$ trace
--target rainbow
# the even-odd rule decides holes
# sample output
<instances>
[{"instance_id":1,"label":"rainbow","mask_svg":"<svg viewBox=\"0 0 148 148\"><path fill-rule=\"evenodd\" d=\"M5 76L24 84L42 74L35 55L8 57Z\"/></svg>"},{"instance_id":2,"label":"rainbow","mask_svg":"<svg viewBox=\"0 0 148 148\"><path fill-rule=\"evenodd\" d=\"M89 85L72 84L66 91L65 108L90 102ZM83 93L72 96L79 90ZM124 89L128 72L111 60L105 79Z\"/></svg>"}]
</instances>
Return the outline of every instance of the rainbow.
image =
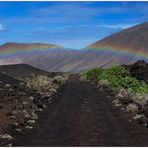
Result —
<instances>
[{"instance_id":1,"label":"rainbow","mask_svg":"<svg viewBox=\"0 0 148 148\"><path fill-rule=\"evenodd\" d=\"M96 50L102 53L103 52L107 54L107 53L110 54L108 53L113 54L115 54L127 56L134 56L138 58L139 56L139 58L143 58L148 60L148 50L146 50L140 49L140 50L133 48L126 47L122 47L111 45L102 45L104 46L94 47L88 47L88 49Z\"/></svg>"},{"instance_id":2,"label":"rainbow","mask_svg":"<svg viewBox=\"0 0 148 148\"><path fill-rule=\"evenodd\" d=\"M13 57L24 56L30 56L37 53L47 54L47 52L52 50L54 49L58 49L59 47L58 48L55 46L51 47L47 47L37 48L36 47L30 48L25 49L27 48L22 49L24 48L18 49L20 48L15 49L15 48L4 49L0 49L0 59L15 58Z\"/></svg>"},{"instance_id":3,"label":"rainbow","mask_svg":"<svg viewBox=\"0 0 148 148\"><path fill-rule=\"evenodd\" d=\"M121 47L113 45L99 45L101 46L96 47L91 46L85 49L90 50L96 50L101 54L103 53L107 55L109 54L113 55L122 56L141 58L141 59L148 60L148 50L140 49L140 50L132 48L126 47ZM31 56L35 54L47 54L49 50L50 51L55 49L59 49L63 47L55 46L48 47L50 46L45 46L43 47L35 47L23 48L25 47L19 48L9 48L11 47L7 48L9 49L0 47L0 59L16 58L22 56Z\"/></svg>"}]
</instances>

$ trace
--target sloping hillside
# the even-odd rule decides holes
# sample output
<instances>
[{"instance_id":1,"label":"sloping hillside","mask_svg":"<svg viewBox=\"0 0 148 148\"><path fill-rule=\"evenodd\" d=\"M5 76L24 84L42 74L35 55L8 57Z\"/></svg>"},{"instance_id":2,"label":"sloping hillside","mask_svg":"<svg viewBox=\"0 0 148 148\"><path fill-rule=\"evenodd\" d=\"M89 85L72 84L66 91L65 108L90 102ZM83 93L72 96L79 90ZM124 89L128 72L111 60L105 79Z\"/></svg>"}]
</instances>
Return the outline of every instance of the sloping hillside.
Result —
<instances>
[{"instance_id":1,"label":"sloping hillside","mask_svg":"<svg viewBox=\"0 0 148 148\"><path fill-rule=\"evenodd\" d=\"M12 64L18 64L23 63L31 65L44 70L51 71L59 71L59 69L63 66L61 62L65 61L73 56L77 55L78 51L70 49L65 48L60 46L49 44L31 43L7 43L1 46L0 47L0 63L1 65Z\"/></svg>"},{"instance_id":2,"label":"sloping hillside","mask_svg":"<svg viewBox=\"0 0 148 148\"><path fill-rule=\"evenodd\" d=\"M84 49L87 50L96 50L100 53L100 57L104 56L105 60L100 60L99 65L109 66L113 65L122 64L127 64L132 63L138 60L143 59L147 61L148 59L148 44L147 40L148 34L148 23L146 22L147 23L140 24L124 30L120 32L116 33L97 42L92 44Z\"/></svg>"},{"instance_id":3,"label":"sloping hillside","mask_svg":"<svg viewBox=\"0 0 148 148\"><path fill-rule=\"evenodd\" d=\"M50 44L46 44L34 43L33 44L9 43L5 44L0 47L0 64L25 63L47 71L54 72L60 71L61 72L73 72L75 73L84 71L92 67L109 67L115 65L126 64L130 64L135 62L138 60L143 60L148 61L148 43L147 39L148 35L148 23L143 23L124 30L107 37L95 43L94 43L87 47L80 50L75 50L69 49L59 46Z\"/></svg>"}]
</instances>

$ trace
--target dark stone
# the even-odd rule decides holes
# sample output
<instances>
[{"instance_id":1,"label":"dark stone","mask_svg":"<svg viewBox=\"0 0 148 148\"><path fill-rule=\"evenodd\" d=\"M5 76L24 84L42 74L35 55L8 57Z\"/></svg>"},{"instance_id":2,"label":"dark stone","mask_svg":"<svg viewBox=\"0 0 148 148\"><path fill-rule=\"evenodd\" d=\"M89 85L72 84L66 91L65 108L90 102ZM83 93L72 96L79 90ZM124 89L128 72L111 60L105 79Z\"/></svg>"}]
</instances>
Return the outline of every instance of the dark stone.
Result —
<instances>
[{"instance_id":1,"label":"dark stone","mask_svg":"<svg viewBox=\"0 0 148 148\"><path fill-rule=\"evenodd\" d=\"M148 63L147 63L143 60L139 60L141 61L138 61L132 65L124 65L125 68L130 71L130 74L135 77L139 80L142 80L146 82L147 84L148 82Z\"/></svg>"},{"instance_id":2,"label":"dark stone","mask_svg":"<svg viewBox=\"0 0 148 148\"><path fill-rule=\"evenodd\" d=\"M120 98L120 102L124 105L126 105L130 103L134 103L132 102L134 101L129 98Z\"/></svg>"},{"instance_id":3,"label":"dark stone","mask_svg":"<svg viewBox=\"0 0 148 148\"><path fill-rule=\"evenodd\" d=\"M40 103L36 105L38 108L42 108L43 110L43 107L44 109L43 104Z\"/></svg>"},{"instance_id":4,"label":"dark stone","mask_svg":"<svg viewBox=\"0 0 148 148\"><path fill-rule=\"evenodd\" d=\"M7 114L6 112L6 116L12 116L13 115L12 112L8 112Z\"/></svg>"}]
</instances>

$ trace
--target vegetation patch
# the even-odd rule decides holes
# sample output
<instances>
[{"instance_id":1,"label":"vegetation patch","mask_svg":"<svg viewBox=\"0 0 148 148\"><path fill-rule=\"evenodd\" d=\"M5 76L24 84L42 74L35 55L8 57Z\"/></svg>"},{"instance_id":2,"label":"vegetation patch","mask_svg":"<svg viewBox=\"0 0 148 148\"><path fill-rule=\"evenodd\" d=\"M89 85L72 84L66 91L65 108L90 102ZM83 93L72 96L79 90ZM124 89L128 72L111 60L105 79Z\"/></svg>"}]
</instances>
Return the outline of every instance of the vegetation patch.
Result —
<instances>
[{"instance_id":1,"label":"vegetation patch","mask_svg":"<svg viewBox=\"0 0 148 148\"><path fill-rule=\"evenodd\" d=\"M96 84L98 81L103 80L107 80L112 88L116 88L120 89L122 88L127 89L132 92L136 92L141 94L148 93L148 84L147 84L143 81L138 80L130 75L129 71L127 70L122 66L114 66L114 67L106 69L98 68L93 68L91 69L87 72L82 75L85 79Z\"/></svg>"}]
</instances>

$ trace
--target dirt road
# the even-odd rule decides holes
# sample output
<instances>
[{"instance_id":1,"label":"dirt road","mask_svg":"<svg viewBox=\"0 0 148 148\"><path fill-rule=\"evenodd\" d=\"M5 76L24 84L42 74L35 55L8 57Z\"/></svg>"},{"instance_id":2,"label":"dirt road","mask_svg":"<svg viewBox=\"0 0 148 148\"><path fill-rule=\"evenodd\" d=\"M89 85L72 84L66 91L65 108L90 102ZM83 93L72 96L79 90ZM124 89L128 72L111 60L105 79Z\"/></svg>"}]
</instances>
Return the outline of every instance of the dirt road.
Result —
<instances>
[{"instance_id":1,"label":"dirt road","mask_svg":"<svg viewBox=\"0 0 148 148\"><path fill-rule=\"evenodd\" d=\"M34 128L30 131L24 132L17 136L13 142L13 146L144 146L148 146L148 140L147 142L148 134L148 129L144 128L137 124L128 121L128 116L113 106L110 99L106 97L106 95L100 92L93 86L85 82L79 81L78 77L72 76L59 92L57 97L57 101L51 105L48 109L41 113L40 117Z\"/></svg>"}]
</instances>

